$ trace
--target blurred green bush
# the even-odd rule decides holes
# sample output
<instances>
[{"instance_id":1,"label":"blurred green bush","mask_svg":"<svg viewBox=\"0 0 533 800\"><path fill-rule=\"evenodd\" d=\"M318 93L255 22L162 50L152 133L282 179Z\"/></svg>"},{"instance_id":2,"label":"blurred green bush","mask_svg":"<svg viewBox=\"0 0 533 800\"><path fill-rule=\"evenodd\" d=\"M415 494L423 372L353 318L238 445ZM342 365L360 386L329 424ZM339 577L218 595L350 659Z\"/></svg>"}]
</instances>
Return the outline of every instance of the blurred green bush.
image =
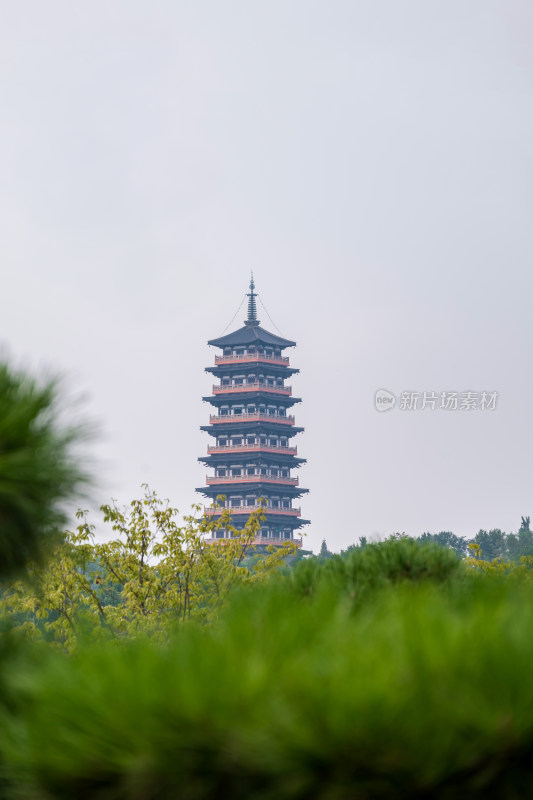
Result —
<instances>
[{"instance_id":1,"label":"blurred green bush","mask_svg":"<svg viewBox=\"0 0 533 800\"><path fill-rule=\"evenodd\" d=\"M344 559L299 563L290 575L237 591L215 625L184 623L165 647L142 639L82 646L73 657L31 644L12 660L0 713L0 747L4 796L22 799L199 800L224 797L269 800L346 800L354 798L523 798L533 795L533 691L533 589L527 572L485 574L435 546L400 539L366 547Z\"/></svg>"},{"instance_id":2,"label":"blurred green bush","mask_svg":"<svg viewBox=\"0 0 533 800\"><path fill-rule=\"evenodd\" d=\"M39 381L0 362L0 580L21 571L29 561L39 560L50 543L57 540L57 536L66 523L65 501L72 501L82 487L88 483L88 478L73 454L73 448L88 431L87 427L66 425L60 401L58 381L50 379Z\"/></svg>"}]
</instances>

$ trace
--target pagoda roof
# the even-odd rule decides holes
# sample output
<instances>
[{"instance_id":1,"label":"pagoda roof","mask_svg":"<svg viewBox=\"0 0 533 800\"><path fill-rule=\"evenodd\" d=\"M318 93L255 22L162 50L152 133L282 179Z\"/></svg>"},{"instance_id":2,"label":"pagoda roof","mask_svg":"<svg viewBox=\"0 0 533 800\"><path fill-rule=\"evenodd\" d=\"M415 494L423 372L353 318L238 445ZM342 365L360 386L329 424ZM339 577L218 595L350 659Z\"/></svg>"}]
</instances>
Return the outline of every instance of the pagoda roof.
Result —
<instances>
[{"instance_id":1,"label":"pagoda roof","mask_svg":"<svg viewBox=\"0 0 533 800\"><path fill-rule=\"evenodd\" d=\"M208 433L214 436L236 432L249 432L257 430L263 430L274 433L280 433L289 437L304 432L304 427L299 427L276 423L274 416L272 419L264 418L260 420L243 420L237 428L233 423L240 418L237 416L228 416L228 422L222 417L223 422L200 426L200 430Z\"/></svg>"},{"instance_id":2,"label":"pagoda roof","mask_svg":"<svg viewBox=\"0 0 533 800\"><path fill-rule=\"evenodd\" d=\"M208 341L208 344L216 347L235 346L258 343L277 346L281 348L292 347L297 343L271 333L267 331L258 325L245 324L243 327L229 334Z\"/></svg>"}]
</instances>

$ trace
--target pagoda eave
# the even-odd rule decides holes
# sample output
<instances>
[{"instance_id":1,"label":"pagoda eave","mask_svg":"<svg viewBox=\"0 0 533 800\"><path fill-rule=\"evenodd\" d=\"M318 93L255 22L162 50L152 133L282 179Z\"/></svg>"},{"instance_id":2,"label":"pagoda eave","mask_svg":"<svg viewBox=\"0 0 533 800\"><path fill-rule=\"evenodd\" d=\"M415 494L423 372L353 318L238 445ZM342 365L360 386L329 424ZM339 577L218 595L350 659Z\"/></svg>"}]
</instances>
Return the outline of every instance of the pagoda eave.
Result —
<instances>
[{"instance_id":1,"label":"pagoda eave","mask_svg":"<svg viewBox=\"0 0 533 800\"><path fill-rule=\"evenodd\" d=\"M240 425L238 430L242 429L246 434L254 431L263 430L273 433L282 433L289 438L303 432L306 428L297 428L293 427L287 428L283 425L277 425L272 423L256 422L252 422L245 425ZM230 424L228 425L200 425L200 430L213 436L218 436L221 434L229 434L236 429Z\"/></svg>"},{"instance_id":2,"label":"pagoda eave","mask_svg":"<svg viewBox=\"0 0 533 800\"><path fill-rule=\"evenodd\" d=\"M306 459L295 456L284 454L277 454L267 451L258 450L254 451L250 450L239 454L235 453L231 454L244 463L255 462L258 458L267 463L275 463L279 462L283 467L297 468L306 463ZM228 456L221 454L211 454L197 458L199 462L212 467L226 463Z\"/></svg>"},{"instance_id":3,"label":"pagoda eave","mask_svg":"<svg viewBox=\"0 0 533 800\"><path fill-rule=\"evenodd\" d=\"M203 402L206 402L216 407L230 403L240 403L245 404L251 402L262 402L266 405L281 404L286 408L302 402L301 398L297 398L287 394L255 390L250 391L232 392L216 394L202 397Z\"/></svg>"},{"instance_id":4,"label":"pagoda eave","mask_svg":"<svg viewBox=\"0 0 533 800\"><path fill-rule=\"evenodd\" d=\"M262 512L261 516L266 518L261 521L261 525L270 524L286 527L290 527L294 530L304 525L310 524L310 520L302 519L298 513L292 513L289 508L285 514L283 509L269 509ZM217 520L221 518L223 512L230 512L230 525L237 527L244 526L252 513L256 513L258 509L252 509L240 508L216 509L210 508L204 510L204 515L209 518Z\"/></svg>"},{"instance_id":5,"label":"pagoda eave","mask_svg":"<svg viewBox=\"0 0 533 800\"><path fill-rule=\"evenodd\" d=\"M214 484L197 488L196 491L202 494L206 497L210 497L214 499L223 495L226 497L233 493L262 492L282 494L288 497L295 498L299 497L304 494L309 493L309 489L305 488L301 488L290 484L283 484L263 479L256 481L234 483Z\"/></svg>"},{"instance_id":6,"label":"pagoda eave","mask_svg":"<svg viewBox=\"0 0 533 800\"><path fill-rule=\"evenodd\" d=\"M245 324L245 326L229 334L208 341L208 345L222 348L225 347L239 347L258 344L262 345L278 347L282 350L288 347L294 347L297 343L271 333L262 328L257 324Z\"/></svg>"},{"instance_id":7,"label":"pagoda eave","mask_svg":"<svg viewBox=\"0 0 533 800\"><path fill-rule=\"evenodd\" d=\"M287 378L300 372L299 368L290 367L277 364L272 364L266 361L262 362L252 361L241 363L221 364L205 367L205 372L209 373L215 376L220 376L226 374L231 375L238 374L244 371L248 372L251 366L252 367L270 372L277 377L280 376Z\"/></svg>"}]
</instances>

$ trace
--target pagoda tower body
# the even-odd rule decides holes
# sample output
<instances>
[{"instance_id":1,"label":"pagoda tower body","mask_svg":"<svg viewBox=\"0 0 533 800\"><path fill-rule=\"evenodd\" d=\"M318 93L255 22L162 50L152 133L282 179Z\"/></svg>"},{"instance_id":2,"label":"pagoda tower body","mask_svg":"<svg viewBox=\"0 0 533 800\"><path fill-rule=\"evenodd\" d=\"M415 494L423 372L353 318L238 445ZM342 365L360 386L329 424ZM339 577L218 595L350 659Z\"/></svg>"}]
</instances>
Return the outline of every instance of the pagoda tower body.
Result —
<instances>
[{"instance_id":1,"label":"pagoda tower body","mask_svg":"<svg viewBox=\"0 0 533 800\"><path fill-rule=\"evenodd\" d=\"M295 501L309 490L300 487L294 472L306 460L299 457L292 439L304 429L296 426L290 409L301 400L292 396L292 389L285 381L300 370L291 367L284 350L297 344L262 329L257 316L255 287L252 275L248 297L248 315L243 328L208 342L222 351L215 358L215 364L206 368L218 381L212 388L212 396L202 398L215 408L209 424L200 428L214 438L205 455L199 459L213 472L206 479L206 486L196 489L211 501L211 506L204 508L207 515L221 515L223 507L231 510L233 527L242 529L253 511L262 508L266 515L255 543L259 545L282 545L290 539L299 547L303 541L294 533L310 521L302 519L300 509ZM216 538L226 538L232 534L222 527L213 533ZM222 495L226 498L222 504L217 504L216 499Z\"/></svg>"}]
</instances>

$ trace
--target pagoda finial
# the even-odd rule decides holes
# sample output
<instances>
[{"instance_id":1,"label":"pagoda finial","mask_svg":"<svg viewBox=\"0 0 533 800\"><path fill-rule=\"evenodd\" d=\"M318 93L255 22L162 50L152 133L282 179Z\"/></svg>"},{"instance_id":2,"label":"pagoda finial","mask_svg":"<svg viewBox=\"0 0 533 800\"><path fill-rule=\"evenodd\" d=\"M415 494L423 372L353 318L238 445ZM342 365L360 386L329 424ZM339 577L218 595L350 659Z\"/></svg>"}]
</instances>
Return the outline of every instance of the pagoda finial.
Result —
<instances>
[{"instance_id":1,"label":"pagoda finial","mask_svg":"<svg viewBox=\"0 0 533 800\"><path fill-rule=\"evenodd\" d=\"M250 291L247 295L248 297L248 316L246 320L245 319L245 324L251 326L259 326L259 321L257 317L256 299L257 295L254 291L255 287L255 284L252 271L251 273L250 286L249 285Z\"/></svg>"}]
</instances>

